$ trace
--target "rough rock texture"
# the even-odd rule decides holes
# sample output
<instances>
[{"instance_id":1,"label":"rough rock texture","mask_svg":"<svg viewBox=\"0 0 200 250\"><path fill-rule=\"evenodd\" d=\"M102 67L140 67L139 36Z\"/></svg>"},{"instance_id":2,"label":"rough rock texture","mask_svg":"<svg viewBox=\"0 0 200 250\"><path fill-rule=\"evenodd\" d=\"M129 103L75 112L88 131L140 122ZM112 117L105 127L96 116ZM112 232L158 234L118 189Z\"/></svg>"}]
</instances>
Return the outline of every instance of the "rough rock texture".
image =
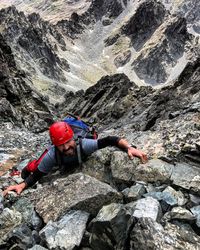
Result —
<instances>
[{"instance_id":1,"label":"rough rock texture","mask_svg":"<svg viewBox=\"0 0 200 250\"><path fill-rule=\"evenodd\" d=\"M136 185L134 185L129 188L124 189L122 192L125 198L126 202L129 202L137 200L143 196L146 192L146 190L144 186L145 185L139 184L141 183L136 183Z\"/></svg>"},{"instance_id":2,"label":"rough rock texture","mask_svg":"<svg viewBox=\"0 0 200 250\"><path fill-rule=\"evenodd\" d=\"M190 2L189 0L181 1L169 1L163 0L163 5L164 3L167 9L170 9L171 13L177 14L181 16L186 18L188 25L188 29L189 29L191 33L195 34L195 32L199 34L199 20L200 18L199 13L199 9L200 5L198 1L196 1Z\"/></svg>"},{"instance_id":3,"label":"rough rock texture","mask_svg":"<svg viewBox=\"0 0 200 250\"><path fill-rule=\"evenodd\" d=\"M198 193L200 193L199 187L200 181L200 175L199 168L194 166L190 166L180 163L178 164L176 164L174 170L172 174L171 179L172 180L174 185L182 186L184 188L189 190L193 190Z\"/></svg>"},{"instance_id":4,"label":"rough rock texture","mask_svg":"<svg viewBox=\"0 0 200 250\"><path fill-rule=\"evenodd\" d=\"M65 179L59 179L52 184L53 185L48 185L37 192L32 197L36 206L36 210L46 223L50 220L57 220L61 216L66 213L67 210L72 209L79 209L88 212L92 214L96 214L102 206L112 202L120 201L122 197L116 190L112 188L108 185L101 182L89 176L88 176L81 173L72 175ZM54 206L59 203L58 207Z\"/></svg>"},{"instance_id":5,"label":"rough rock texture","mask_svg":"<svg viewBox=\"0 0 200 250\"><path fill-rule=\"evenodd\" d=\"M139 85L169 83L173 81L180 75L188 61L194 57L199 47L199 5L196 0L191 3L187 0L179 1L157 1L149 0L143 1L133 0L129 1L125 0L117 1L112 0L102 1L98 0L88 1L81 0L73 2L55 1L46 2L42 0L34 2L24 2L17 0L11 0L1 6L16 5L1 10L0 28L2 34L14 51L16 62L32 80L35 88L45 95L49 96L50 100L54 103L58 100L63 101L62 96L66 90L71 91L85 89L94 84L103 76L122 72ZM43 20L49 19L51 23Z\"/></svg>"},{"instance_id":6,"label":"rough rock texture","mask_svg":"<svg viewBox=\"0 0 200 250\"><path fill-rule=\"evenodd\" d=\"M118 74L111 76L105 76L93 87L88 88L86 92L76 92L75 95L70 92L65 96L65 100L60 107L62 110L66 107L68 111L69 111L84 117L92 117L98 121L100 119L104 125L105 124L110 123L124 115L124 112L129 106L132 101L127 98L131 88L137 88L137 86L131 82L129 80L124 74Z\"/></svg>"},{"instance_id":7,"label":"rough rock texture","mask_svg":"<svg viewBox=\"0 0 200 250\"><path fill-rule=\"evenodd\" d=\"M162 220L165 221L167 220L168 221L172 220L187 221L191 222L195 220L195 215L193 214L188 210L184 208L180 207L173 207L171 211L166 213L163 217Z\"/></svg>"},{"instance_id":8,"label":"rough rock texture","mask_svg":"<svg viewBox=\"0 0 200 250\"><path fill-rule=\"evenodd\" d=\"M136 158L132 160L130 160L128 156L124 153L120 151L117 151L113 153L111 160L111 168L112 176L113 180L116 185L121 183L125 184L126 183L130 185L131 183L132 185L135 180L134 176L137 165L139 165L139 160Z\"/></svg>"},{"instance_id":9,"label":"rough rock texture","mask_svg":"<svg viewBox=\"0 0 200 250\"><path fill-rule=\"evenodd\" d=\"M5 208L1 214L0 213L1 227L0 240L0 244L3 244L6 239L7 235L12 229L21 224L22 220L22 216L21 213L17 212L14 211L8 208Z\"/></svg>"},{"instance_id":10,"label":"rough rock texture","mask_svg":"<svg viewBox=\"0 0 200 250\"><path fill-rule=\"evenodd\" d=\"M0 3L0 7L7 7L11 5L15 5L21 11L25 12L26 14L30 14L34 12L39 13L44 19L45 20L51 21L52 23L56 23L58 20L70 18L72 12L76 12L79 14L86 11L90 5L91 0L75 1L67 1L63 0L55 1L49 1L47 2L42 0L31 2L27 1L15 0L9 0L5 2L4 1Z\"/></svg>"},{"instance_id":11,"label":"rough rock texture","mask_svg":"<svg viewBox=\"0 0 200 250\"><path fill-rule=\"evenodd\" d=\"M87 11L83 14L79 16L77 13L72 13L71 19L69 21L67 20L63 20L58 22L57 24L63 31L65 35L72 37L72 38L77 37L77 34L81 34L87 26L85 26L102 20L102 24L106 26L111 24L113 21L113 19L120 15L120 14L125 6L125 4L126 0L119 1L111 0L105 0L99 1L101 0L94 0L96 1L92 1L90 6Z\"/></svg>"},{"instance_id":12,"label":"rough rock texture","mask_svg":"<svg viewBox=\"0 0 200 250\"><path fill-rule=\"evenodd\" d=\"M47 105L43 102L45 101L40 94L32 90L28 83L29 81L25 76L24 72L17 69L16 65L11 48L7 44L0 34L0 61L1 65L0 70L0 122L6 122L10 121L18 125L24 125L28 128L33 131L41 131L46 129L52 121L52 116Z\"/></svg>"},{"instance_id":13,"label":"rough rock texture","mask_svg":"<svg viewBox=\"0 0 200 250\"><path fill-rule=\"evenodd\" d=\"M168 224L163 228L161 225L149 218L144 218L140 220L134 228L131 234L131 245L130 249L139 249L143 250L150 249L154 249L158 248L163 250L172 249L198 249L199 247L199 236L195 235L192 231L188 231L186 228L182 228L178 226L172 224Z\"/></svg>"},{"instance_id":14,"label":"rough rock texture","mask_svg":"<svg viewBox=\"0 0 200 250\"><path fill-rule=\"evenodd\" d=\"M65 49L65 43L64 39L60 33L56 31L53 27L49 25L40 18L39 15L33 14L27 17L25 16L23 12L18 12L14 6L0 10L1 16L0 21L1 33L6 41L10 46L14 56L18 68L23 69L23 74L29 77L35 85L31 86L45 95L49 95L57 89L57 93L62 93L64 89L63 87L58 85L57 83L66 81L64 74L64 72L69 70L69 66L66 60L57 55L55 47L58 46L62 49Z\"/></svg>"},{"instance_id":15,"label":"rough rock texture","mask_svg":"<svg viewBox=\"0 0 200 250\"><path fill-rule=\"evenodd\" d=\"M163 161L156 159L158 160L151 160L147 163L145 164L141 164L135 169L134 174L135 180L149 182L157 182L159 181L161 183L169 182L171 176L173 171L174 166L173 165Z\"/></svg>"},{"instance_id":16,"label":"rough rock texture","mask_svg":"<svg viewBox=\"0 0 200 250\"><path fill-rule=\"evenodd\" d=\"M179 58L184 56L184 49L186 42L189 38L189 34L187 32L185 19L181 18L174 18L163 25L166 27L161 26L154 34L152 38L153 42L149 41L151 43L151 47L147 44L141 51L136 59L132 64L137 74L140 78L144 79L148 82L153 84L162 83L166 81L169 76L171 70L177 63Z\"/></svg>"},{"instance_id":17,"label":"rough rock texture","mask_svg":"<svg viewBox=\"0 0 200 250\"><path fill-rule=\"evenodd\" d=\"M59 221L55 222L50 221L47 224L40 232L40 236L44 239L42 240L47 243L48 249L54 249L56 248L72 250L80 245L86 226L86 225L89 215L88 213L81 211L70 211L62 217Z\"/></svg>"},{"instance_id":18,"label":"rough rock texture","mask_svg":"<svg viewBox=\"0 0 200 250\"><path fill-rule=\"evenodd\" d=\"M153 1L149 0L151 1L146 1L141 4L136 11L135 15L132 16L128 21L128 22L123 25L122 30L122 34L124 34L130 37L132 44L133 48L136 50L140 50L148 39L152 36L153 32L161 25L164 20L166 11L165 7L159 2Z\"/></svg>"},{"instance_id":19,"label":"rough rock texture","mask_svg":"<svg viewBox=\"0 0 200 250\"><path fill-rule=\"evenodd\" d=\"M198 57L192 62L188 63L183 72L175 83L174 85L164 87L163 89L154 90L150 87L138 87L133 83L123 74L119 74L112 76L107 76L101 79L96 85L89 88L85 93L81 92L77 92L74 96L71 92L65 96L66 100L60 107L61 110L66 109L71 112L78 114L83 117L88 118L92 116L92 121L103 125L108 128L106 129L123 127L127 129L140 130L146 131L156 129L158 132L162 120L170 119L173 124L174 117L186 116L191 113L195 114L199 109L199 103L200 95L198 86L199 84L200 57ZM168 136L166 133L165 138Z\"/></svg>"},{"instance_id":20,"label":"rough rock texture","mask_svg":"<svg viewBox=\"0 0 200 250\"><path fill-rule=\"evenodd\" d=\"M91 176L101 181L108 183L108 184L112 185L112 178L110 166L111 160L111 155L112 153L110 149L108 148L104 148L106 149L99 150L93 154L89 158L85 164L84 162L83 173Z\"/></svg>"},{"instance_id":21,"label":"rough rock texture","mask_svg":"<svg viewBox=\"0 0 200 250\"><path fill-rule=\"evenodd\" d=\"M104 206L99 212L95 219L90 223L91 231L91 236L90 240L92 249L100 250L107 249L122 249L125 247L125 243L127 239L128 233L128 231L132 223L131 218L131 212L127 209L121 204L118 204L114 203L107 206Z\"/></svg>"},{"instance_id":22,"label":"rough rock texture","mask_svg":"<svg viewBox=\"0 0 200 250\"><path fill-rule=\"evenodd\" d=\"M132 216L136 218L138 218L145 217L150 218L155 221L159 221L161 217L161 209L160 205L158 201L150 197L146 197L148 198L144 198L137 201L136 203L134 212Z\"/></svg>"}]
</instances>

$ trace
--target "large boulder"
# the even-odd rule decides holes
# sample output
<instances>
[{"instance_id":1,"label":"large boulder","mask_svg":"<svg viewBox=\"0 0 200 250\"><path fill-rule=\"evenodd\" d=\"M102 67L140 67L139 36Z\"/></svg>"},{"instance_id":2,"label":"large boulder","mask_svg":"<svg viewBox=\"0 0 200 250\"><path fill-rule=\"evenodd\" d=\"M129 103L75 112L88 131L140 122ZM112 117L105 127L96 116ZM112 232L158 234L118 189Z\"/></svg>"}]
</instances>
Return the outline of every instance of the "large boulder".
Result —
<instances>
[{"instance_id":1,"label":"large boulder","mask_svg":"<svg viewBox=\"0 0 200 250\"><path fill-rule=\"evenodd\" d=\"M188 230L184 228L179 227L179 226L168 223L165 227L149 218L141 218L133 229L131 233L130 250L137 249L144 250L148 249L149 250L157 249L164 250L174 249L172 250L185 250L185 249L189 250L200 249L200 237L193 232L192 230Z\"/></svg>"},{"instance_id":2,"label":"large boulder","mask_svg":"<svg viewBox=\"0 0 200 250\"><path fill-rule=\"evenodd\" d=\"M50 221L47 224L40 232L40 236L42 237L48 248L49 249L65 249L72 250L79 246L81 242L86 226L87 221L90 215L86 212L80 211L70 211L62 217L58 222L54 222Z\"/></svg>"},{"instance_id":3,"label":"large boulder","mask_svg":"<svg viewBox=\"0 0 200 250\"><path fill-rule=\"evenodd\" d=\"M40 189L36 192L31 195L36 207L36 210L46 223L50 220L56 221L58 218L66 213L66 211L72 209L85 211L92 214L92 215L96 215L103 205L106 205L110 203L115 202L121 201L122 197L117 191L107 184L99 181L92 177L85 175L81 173L77 173L69 176L66 178L55 180L52 185L47 185Z\"/></svg>"},{"instance_id":4,"label":"large boulder","mask_svg":"<svg viewBox=\"0 0 200 250\"><path fill-rule=\"evenodd\" d=\"M135 170L134 175L135 180L149 182L158 182L165 183L170 181L170 178L174 167L173 165L158 159L151 159L153 160L149 160L146 164L139 164Z\"/></svg>"},{"instance_id":5,"label":"large boulder","mask_svg":"<svg viewBox=\"0 0 200 250\"><path fill-rule=\"evenodd\" d=\"M139 159L135 158L132 160L130 160L127 154L127 153L120 151L115 151L112 156L111 161L111 169L113 181L117 184L129 184L129 185L134 183L135 177L134 175L137 165L139 165Z\"/></svg>"},{"instance_id":6,"label":"large boulder","mask_svg":"<svg viewBox=\"0 0 200 250\"><path fill-rule=\"evenodd\" d=\"M135 209L132 216L136 218L150 218L155 221L159 221L162 215L162 211L159 202L155 199L154 199L151 197L146 197L148 198L139 199L135 204Z\"/></svg>"},{"instance_id":7,"label":"large boulder","mask_svg":"<svg viewBox=\"0 0 200 250\"><path fill-rule=\"evenodd\" d=\"M0 233L0 244L3 244L5 241L8 235L14 228L22 223L22 216L20 212L14 210L8 209L10 208L5 208L1 214L0 215L1 228Z\"/></svg>"},{"instance_id":8,"label":"large boulder","mask_svg":"<svg viewBox=\"0 0 200 250\"><path fill-rule=\"evenodd\" d=\"M200 194L200 170L198 167L183 163L177 163L175 166L171 176L171 180L172 180L174 185L181 187L188 190L192 190L197 193Z\"/></svg>"},{"instance_id":9,"label":"large boulder","mask_svg":"<svg viewBox=\"0 0 200 250\"><path fill-rule=\"evenodd\" d=\"M129 229L132 223L131 216L131 210L130 210L123 205L121 204L112 203L112 204L103 207L99 212L97 216L91 223L91 236L90 240L92 249L98 250L111 249L124 249L125 245L128 235Z\"/></svg>"}]
</instances>

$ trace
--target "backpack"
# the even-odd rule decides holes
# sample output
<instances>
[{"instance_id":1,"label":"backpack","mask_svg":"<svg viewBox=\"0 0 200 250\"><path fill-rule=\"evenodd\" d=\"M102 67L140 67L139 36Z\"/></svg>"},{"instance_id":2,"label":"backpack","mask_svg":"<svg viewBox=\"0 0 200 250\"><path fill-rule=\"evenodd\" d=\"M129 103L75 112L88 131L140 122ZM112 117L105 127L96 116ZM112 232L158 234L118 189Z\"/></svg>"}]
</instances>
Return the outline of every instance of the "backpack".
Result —
<instances>
[{"instance_id":1,"label":"backpack","mask_svg":"<svg viewBox=\"0 0 200 250\"><path fill-rule=\"evenodd\" d=\"M88 124L78 117L70 113L68 113L66 117L62 120L64 121L70 125L74 133L75 140L77 145L77 149L79 165L81 166L82 165L81 150L81 139L85 138L92 139L96 139L98 138L98 134L95 127ZM23 170L24 171L31 173L29 172L34 172L38 167L40 163L48 151L48 149L44 149L46 150L40 155L38 159L35 159L31 161L27 164ZM59 155L59 153L57 149L56 151L56 158L59 166L61 166L61 158Z\"/></svg>"},{"instance_id":2,"label":"backpack","mask_svg":"<svg viewBox=\"0 0 200 250\"><path fill-rule=\"evenodd\" d=\"M82 120L81 121L80 117L77 117L70 113L68 113L68 115L62 120L69 124L73 131L75 136L75 139L80 138L97 139L98 137L98 135L95 127L88 124Z\"/></svg>"}]
</instances>

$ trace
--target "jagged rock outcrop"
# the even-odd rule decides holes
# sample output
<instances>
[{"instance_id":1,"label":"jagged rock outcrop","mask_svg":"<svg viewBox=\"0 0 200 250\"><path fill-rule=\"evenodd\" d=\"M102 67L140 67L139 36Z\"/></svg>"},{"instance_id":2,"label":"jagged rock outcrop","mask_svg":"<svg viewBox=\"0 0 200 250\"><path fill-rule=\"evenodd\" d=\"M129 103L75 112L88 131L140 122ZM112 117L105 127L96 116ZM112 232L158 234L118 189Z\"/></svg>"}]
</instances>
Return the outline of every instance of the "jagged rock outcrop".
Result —
<instances>
[{"instance_id":1,"label":"jagged rock outcrop","mask_svg":"<svg viewBox=\"0 0 200 250\"><path fill-rule=\"evenodd\" d=\"M165 4L166 8L170 9L170 10L173 14L177 14L181 16L186 18L188 24L188 28L190 32L196 35L200 34L199 29L199 11L200 5L198 1L195 1L191 2L188 0L186 0L178 2L162 0L163 4Z\"/></svg>"},{"instance_id":2,"label":"jagged rock outcrop","mask_svg":"<svg viewBox=\"0 0 200 250\"><path fill-rule=\"evenodd\" d=\"M15 58L17 63L33 81L35 87L41 92L49 96L52 102L63 100L62 96L66 90L74 90L85 89L94 84L103 76L123 72L133 81L137 84L142 85L147 83L155 85L172 82L182 72L189 59L195 56L195 47L199 45L198 34L198 14L199 6L197 2L189 4L187 0L176 3L169 1L124 1L101 1L97 0L86 2L82 0L74 3L73 8L71 2L66 3L69 7L68 19L62 15L58 16L58 11L64 2L52 2L52 7L43 1L30 5L38 14L31 13L27 3L23 3L16 0L11 1L19 10L23 10L29 16L25 16L23 12L18 12L15 7L10 7L1 11L1 20L2 33L4 37L15 52ZM54 25L42 19L47 17L47 13L50 14L49 18ZM63 12L66 6L60 11Z\"/></svg>"},{"instance_id":3,"label":"jagged rock outcrop","mask_svg":"<svg viewBox=\"0 0 200 250\"><path fill-rule=\"evenodd\" d=\"M72 175L65 179L61 179L56 181L50 186L46 186L46 188L42 188L41 192L34 193L32 197L36 206L36 210L46 223L50 220L56 220L64 214L66 213L66 211L71 209L76 210L80 210L88 212L95 215L102 206L107 204L111 202L116 202L121 200L121 195L114 189L110 186L95 179L89 176L80 173ZM59 204L59 207L55 207L54 204ZM51 212L49 209L51 206ZM67 184L67 189L65 188Z\"/></svg>"},{"instance_id":4,"label":"jagged rock outcrop","mask_svg":"<svg viewBox=\"0 0 200 250\"><path fill-rule=\"evenodd\" d=\"M0 122L12 122L20 126L24 125L27 128L31 130L36 132L46 130L49 125L52 121L52 116L47 105L44 102L44 98L38 93L33 91L27 82L30 82L25 76L24 72L17 69L11 48L7 44L1 35L0 37L0 61L1 65L0 76L1 79L0 84Z\"/></svg>"},{"instance_id":5,"label":"jagged rock outcrop","mask_svg":"<svg viewBox=\"0 0 200 250\"><path fill-rule=\"evenodd\" d=\"M50 22L55 23L60 20L62 19L66 19L70 18L71 14L71 13L75 12L79 14L85 13L91 4L91 0L72 1L70 0L67 1L63 0L55 1L51 1L47 2L43 0L31 2L32 3L28 2L19 0L8 0L8 1L0 3L0 8L5 8L11 5L15 5L21 11L22 11L27 14L30 14L34 12L39 14L42 15L43 19Z\"/></svg>"},{"instance_id":6,"label":"jagged rock outcrop","mask_svg":"<svg viewBox=\"0 0 200 250\"><path fill-rule=\"evenodd\" d=\"M200 93L199 92L198 87L200 83L199 78L199 57L193 61L187 64L183 72L179 77L175 84L161 89L155 90L150 87L138 87L128 79L125 75L121 74L102 78L96 85L91 87L85 92L69 93L65 97L66 101L60 106L60 110L66 110L77 114L88 119L91 115L96 122L112 127L117 126L119 127L124 125L131 124L135 130L142 130L146 131L155 127L156 124L163 120L169 119L173 120L173 118L183 114L194 112L198 112L198 102ZM116 121L115 125L109 126L109 124Z\"/></svg>"},{"instance_id":7,"label":"jagged rock outcrop","mask_svg":"<svg viewBox=\"0 0 200 250\"><path fill-rule=\"evenodd\" d=\"M161 83L165 82L168 78L170 74L169 72L174 68L177 63L179 58L184 57L186 43L189 39L189 35L186 28L186 20L182 18L176 18L173 18L162 25L156 30L149 42L146 44L132 64L132 65L136 72L139 77L146 80L146 82L153 84Z\"/></svg>"},{"instance_id":8,"label":"jagged rock outcrop","mask_svg":"<svg viewBox=\"0 0 200 250\"><path fill-rule=\"evenodd\" d=\"M124 114L131 104L132 100L127 99L129 93L133 89L139 89L136 85L130 81L126 75L122 74L118 74L111 76L106 76L99 80L96 85L91 87L87 89L85 93L80 91L74 94L70 92L65 95L65 100L62 105L58 106L61 112L66 110L79 115L83 117L92 117L97 121L101 120L102 124L110 123L124 115Z\"/></svg>"},{"instance_id":9,"label":"jagged rock outcrop","mask_svg":"<svg viewBox=\"0 0 200 250\"><path fill-rule=\"evenodd\" d=\"M67 60L59 56L56 51L56 47L58 47L62 50L66 50L66 45L64 39L60 33L46 22L44 22L37 14L31 14L30 16L26 17L23 12L18 12L16 8L14 6L0 10L1 16L0 20L1 34L12 49L16 64L18 68L23 69L24 74L29 77L32 81L36 90L41 91L45 94L57 91L57 93L62 93L64 88L58 85L57 82L65 82L66 79L63 73L69 71L69 66Z\"/></svg>"},{"instance_id":10,"label":"jagged rock outcrop","mask_svg":"<svg viewBox=\"0 0 200 250\"><path fill-rule=\"evenodd\" d=\"M79 35L86 29L88 25L93 24L93 26L96 22L101 21L103 25L107 26L111 24L114 20L117 17L121 14L127 3L127 1L125 0L120 1L110 0L101 0L103 1L97 0L93 0L95 1L92 1L90 6L86 12L81 15L79 15L75 12L72 13L70 20L64 20L60 21L56 24L60 27L66 36L70 36L72 38L76 38L78 34Z\"/></svg>"},{"instance_id":11,"label":"jagged rock outcrop","mask_svg":"<svg viewBox=\"0 0 200 250\"><path fill-rule=\"evenodd\" d=\"M122 26L122 34L124 34L130 37L131 41L133 47L136 51L141 49L145 43L152 35L156 30L164 21L166 10L164 6L159 2L153 1L149 0L151 1L146 1L141 4L136 11L136 12L130 19L129 21Z\"/></svg>"},{"instance_id":12,"label":"jagged rock outcrop","mask_svg":"<svg viewBox=\"0 0 200 250\"><path fill-rule=\"evenodd\" d=\"M181 73L190 57L194 55L189 48L195 48L195 39L191 34L198 37L199 36L189 29L187 16L188 8L184 13L183 8L180 15L178 15L178 7L175 3L171 10L166 4L165 1L153 1L149 0L134 4L138 7L132 6L131 10L123 21L120 27L116 27L113 31L104 41L106 47L105 49L108 55L114 57L114 64L118 67L122 67L131 80L133 79L138 84L148 83L152 85L160 83L170 82L176 78ZM130 58L123 60L127 51L129 51ZM198 4L194 3L190 8L199 8ZM117 63L122 57L122 63ZM111 49L114 53L110 53Z\"/></svg>"}]
</instances>

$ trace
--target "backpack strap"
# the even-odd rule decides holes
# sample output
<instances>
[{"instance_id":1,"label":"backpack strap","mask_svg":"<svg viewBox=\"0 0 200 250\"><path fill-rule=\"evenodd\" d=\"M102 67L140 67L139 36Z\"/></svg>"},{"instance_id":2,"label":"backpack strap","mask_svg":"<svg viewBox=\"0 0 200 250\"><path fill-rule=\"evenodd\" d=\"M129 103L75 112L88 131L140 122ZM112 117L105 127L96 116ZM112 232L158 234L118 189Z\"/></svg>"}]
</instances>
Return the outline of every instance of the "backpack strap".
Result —
<instances>
[{"instance_id":1,"label":"backpack strap","mask_svg":"<svg viewBox=\"0 0 200 250\"><path fill-rule=\"evenodd\" d=\"M77 149L77 155L78 157L79 167L83 168L82 167L82 158L81 154L82 150L82 141L80 137L79 137L74 141L76 141Z\"/></svg>"},{"instance_id":2,"label":"backpack strap","mask_svg":"<svg viewBox=\"0 0 200 250\"><path fill-rule=\"evenodd\" d=\"M79 167L82 167L82 141L81 137L77 137L75 140L77 147L77 152ZM57 164L60 170L62 171L63 165L62 161L62 157L58 149L57 148L56 146L55 149L55 155Z\"/></svg>"},{"instance_id":3,"label":"backpack strap","mask_svg":"<svg viewBox=\"0 0 200 250\"><path fill-rule=\"evenodd\" d=\"M60 153L57 147L55 147L55 156L57 164L60 170L61 168L62 170L62 158Z\"/></svg>"}]
</instances>

